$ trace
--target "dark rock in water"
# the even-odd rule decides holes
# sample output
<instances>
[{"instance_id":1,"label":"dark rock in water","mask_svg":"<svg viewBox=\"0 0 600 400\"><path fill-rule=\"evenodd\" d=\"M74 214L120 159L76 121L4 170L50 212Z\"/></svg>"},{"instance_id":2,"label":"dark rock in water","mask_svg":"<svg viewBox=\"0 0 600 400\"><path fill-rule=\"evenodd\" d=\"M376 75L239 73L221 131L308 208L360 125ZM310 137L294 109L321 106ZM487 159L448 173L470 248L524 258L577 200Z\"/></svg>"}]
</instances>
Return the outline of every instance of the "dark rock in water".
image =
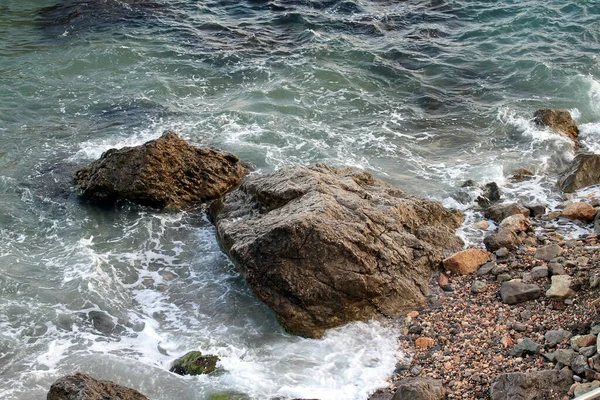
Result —
<instances>
[{"instance_id":1,"label":"dark rock in water","mask_svg":"<svg viewBox=\"0 0 600 400\"><path fill-rule=\"evenodd\" d=\"M80 373L63 377L53 383L47 396L47 400L105 400L109 399L114 400L148 400L148 398L135 390L117 384L110 381L103 381L97 380L88 375Z\"/></svg>"},{"instance_id":2,"label":"dark rock in water","mask_svg":"<svg viewBox=\"0 0 600 400\"><path fill-rule=\"evenodd\" d=\"M521 243L520 239L517 234L509 230L500 230L499 232L491 234L485 237L483 241L485 246L489 252L493 252L500 249L504 247L508 249L514 249L518 247Z\"/></svg>"},{"instance_id":3,"label":"dark rock in water","mask_svg":"<svg viewBox=\"0 0 600 400\"><path fill-rule=\"evenodd\" d=\"M558 132L565 134L577 144L579 144L578 138L579 130L569 111L565 110L545 109L537 110L534 114L534 121L536 125L548 127Z\"/></svg>"},{"instance_id":4,"label":"dark rock in water","mask_svg":"<svg viewBox=\"0 0 600 400\"><path fill-rule=\"evenodd\" d=\"M42 29L60 35L66 32L71 33L88 30L107 29L114 29L116 23L132 22L146 19L151 16L153 11L166 6L151 0L64 0L55 5L43 8L38 11L36 21Z\"/></svg>"},{"instance_id":5,"label":"dark rock in water","mask_svg":"<svg viewBox=\"0 0 600 400\"><path fill-rule=\"evenodd\" d=\"M249 172L247 166L233 154L212 149L194 147L180 138L173 132L169 131L158 139L150 141L140 146L109 150L87 167L76 172L75 177L77 192L82 198L100 203L113 203L119 200L126 200L143 205L159 208L180 209L216 199L238 184L242 176Z\"/></svg>"},{"instance_id":6,"label":"dark rock in water","mask_svg":"<svg viewBox=\"0 0 600 400\"><path fill-rule=\"evenodd\" d=\"M194 375L209 374L213 372L217 369L217 362L219 361L219 357L214 355L204 355L198 351L191 351L175 361L169 371L181 375Z\"/></svg>"},{"instance_id":7,"label":"dark rock in water","mask_svg":"<svg viewBox=\"0 0 600 400\"><path fill-rule=\"evenodd\" d=\"M398 382L396 391L391 400L444 400L446 397L446 391L442 385L442 381L430 378L410 377L412 378L405 378Z\"/></svg>"},{"instance_id":8,"label":"dark rock in water","mask_svg":"<svg viewBox=\"0 0 600 400\"><path fill-rule=\"evenodd\" d=\"M103 312L99 311L90 311L88 314L89 319L91 320L95 328L102 333L106 335L111 335L113 332L116 326L111 317L107 314Z\"/></svg>"},{"instance_id":9,"label":"dark rock in water","mask_svg":"<svg viewBox=\"0 0 600 400\"><path fill-rule=\"evenodd\" d=\"M486 209L484 213L485 217L499 223L506 218L512 215L518 214L522 214L526 217L529 217L530 213L529 209L526 208L516 203L509 203L507 204L503 204L493 205Z\"/></svg>"},{"instance_id":10,"label":"dark rock in water","mask_svg":"<svg viewBox=\"0 0 600 400\"><path fill-rule=\"evenodd\" d=\"M530 213L531 217L539 217L545 214L546 212L546 206L542 204L526 204L525 207L530 210Z\"/></svg>"},{"instance_id":11,"label":"dark rock in water","mask_svg":"<svg viewBox=\"0 0 600 400\"><path fill-rule=\"evenodd\" d=\"M538 298L542 293L540 287L534 284L528 284L517 281L509 281L504 283L503 281L500 292L501 298L504 303L510 305L517 304Z\"/></svg>"},{"instance_id":12,"label":"dark rock in water","mask_svg":"<svg viewBox=\"0 0 600 400\"><path fill-rule=\"evenodd\" d=\"M527 169L522 168L517 170L513 171L510 177L510 179L517 181L523 181L523 180L531 178L533 176L533 172Z\"/></svg>"},{"instance_id":13,"label":"dark rock in water","mask_svg":"<svg viewBox=\"0 0 600 400\"><path fill-rule=\"evenodd\" d=\"M308 167L290 167L265 175L248 175L239 187L213 204L211 212L221 245L240 270L255 294L275 311L284 327L292 333L319 338L325 330L355 320L367 320L380 315L398 315L423 303L428 292L428 279L444 258L462 248L463 242L453 233L463 220L461 211L448 211L439 203L407 194L375 178L368 173L352 169L339 169L319 164Z\"/></svg>"},{"instance_id":14,"label":"dark rock in water","mask_svg":"<svg viewBox=\"0 0 600 400\"><path fill-rule=\"evenodd\" d=\"M559 370L553 370L537 371L522 373L514 373L502 374L496 377L490 388L490 400L544 400L552 398L562 398L566 396L573 382L572 373L567 369Z\"/></svg>"},{"instance_id":15,"label":"dark rock in water","mask_svg":"<svg viewBox=\"0 0 600 400\"><path fill-rule=\"evenodd\" d=\"M477 198L476 200L480 207L485 208L489 207L493 203L499 201L501 197L501 192L499 186L495 182L491 182L484 185L482 189L482 195Z\"/></svg>"},{"instance_id":16,"label":"dark rock in water","mask_svg":"<svg viewBox=\"0 0 600 400\"><path fill-rule=\"evenodd\" d=\"M567 170L560 175L558 182L558 187L564 192L570 193L582 188L595 185L600 184L600 154L579 153L575 158Z\"/></svg>"}]
</instances>

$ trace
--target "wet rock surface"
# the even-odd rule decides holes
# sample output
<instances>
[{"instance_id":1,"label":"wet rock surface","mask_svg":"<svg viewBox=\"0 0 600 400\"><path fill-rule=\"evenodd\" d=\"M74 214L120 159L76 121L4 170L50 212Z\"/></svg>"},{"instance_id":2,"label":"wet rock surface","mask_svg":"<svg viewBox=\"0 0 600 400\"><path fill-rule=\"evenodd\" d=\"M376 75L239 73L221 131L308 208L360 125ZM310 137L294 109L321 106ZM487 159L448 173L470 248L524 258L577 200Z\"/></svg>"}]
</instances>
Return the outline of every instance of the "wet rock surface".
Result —
<instances>
[{"instance_id":1,"label":"wet rock surface","mask_svg":"<svg viewBox=\"0 0 600 400\"><path fill-rule=\"evenodd\" d=\"M103 204L111 204L121 200L126 200L142 205L158 208L180 209L189 207L218 198L237 185L243 176L249 172L248 166L233 154L212 149L195 147L187 143L173 132L168 130L162 137L139 146L108 150L98 159L75 173L76 193L84 199Z\"/></svg>"},{"instance_id":2,"label":"wet rock surface","mask_svg":"<svg viewBox=\"0 0 600 400\"><path fill-rule=\"evenodd\" d=\"M565 172L563 172L558 181L558 187L564 192L570 193L582 188L595 185L600 184L600 155L596 154L582 153L577 155Z\"/></svg>"},{"instance_id":3,"label":"wet rock surface","mask_svg":"<svg viewBox=\"0 0 600 400\"><path fill-rule=\"evenodd\" d=\"M445 209L440 203L409 195L361 171L314 165L309 167L289 167L270 174L247 176L239 187L214 204L211 211L220 243L242 273L255 294L275 311L284 327L294 333L311 337L320 337L326 329L354 320L364 320L383 315L398 315L424 303L428 293L428 279L444 258L462 248L462 241L453 233L462 221L462 213Z\"/></svg>"},{"instance_id":4,"label":"wet rock surface","mask_svg":"<svg viewBox=\"0 0 600 400\"><path fill-rule=\"evenodd\" d=\"M577 144L579 143L578 138L579 134L579 130L569 111L567 110L545 109L535 111L534 116L534 122L539 126L543 126L548 127L556 131L564 134Z\"/></svg>"},{"instance_id":5,"label":"wet rock surface","mask_svg":"<svg viewBox=\"0 0 600 400\"><path fill-rule=\"evenodd\" d=\"M219 357L214 355L204 355L199 351L190 351L180 358L174 361L169 371L181 375L198 375L209 374L217 370L217 364L219 360Z\"/></svg>"},{"instance_id":6,"label":"wet rock surface","mask_svg":"<svg viewBox=\"0 0 600 400\"><path fill-rule=\"evenodd\" d=\"M47 396L47 400L145 400L149 399L137 391L133 389L122 386L110 381L97 380L88 375L80 373L63 377L57 380L51 387Z\"/></svg>"}]
</instances>

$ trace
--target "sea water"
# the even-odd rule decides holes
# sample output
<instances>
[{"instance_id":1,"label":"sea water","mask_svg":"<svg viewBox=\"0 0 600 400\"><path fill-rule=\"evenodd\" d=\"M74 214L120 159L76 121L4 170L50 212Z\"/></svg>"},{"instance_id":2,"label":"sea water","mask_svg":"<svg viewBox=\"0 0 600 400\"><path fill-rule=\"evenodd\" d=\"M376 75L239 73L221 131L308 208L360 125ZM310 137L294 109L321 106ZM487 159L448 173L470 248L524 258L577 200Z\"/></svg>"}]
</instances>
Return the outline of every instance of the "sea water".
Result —
<instances>
[{"instance_id":1,"label":"sea water","mask_svg":"<svg viewBox=\"0 0 600 400\"><path fill-rule=\"evenodd\" d=\"M0 399L43 399L52 381L78 370L135 388L153 399L205 399L214 392L240 392L254 399L282 398L365 399L390 376L403 353L396 343L398 332L389 322L355 323L329 331L323 339L304 339L285 333L270 310L257 300L217 244L214 231L201 209L173 214L127 205L99 207L77 201L72 192L71 174L109 148L140 144L171 128L194 145L215 147L234 152L263 172L287 165L321 162L364 169L408 192L440 200L447 206L469 210L477 193L459 196L463 181L498 182L505 198L556 205L563 197L554 189L557 176L574 156L574 145L557 133L534 126L531 115L538 108L568 108L581 127L581 141L589 150L600 153L600 3L595 1L351 0L270 1L266 0L96 0L0 0ZM209 376L183 377L167 372L172 361L192 349L220 356L221 372ZM468 226L481 215L467 210L467 222L459 233L475 244L482 235ZM529 168L536 176L520 183L509 180L512 170Z\"/></svg>"}]
</instances>

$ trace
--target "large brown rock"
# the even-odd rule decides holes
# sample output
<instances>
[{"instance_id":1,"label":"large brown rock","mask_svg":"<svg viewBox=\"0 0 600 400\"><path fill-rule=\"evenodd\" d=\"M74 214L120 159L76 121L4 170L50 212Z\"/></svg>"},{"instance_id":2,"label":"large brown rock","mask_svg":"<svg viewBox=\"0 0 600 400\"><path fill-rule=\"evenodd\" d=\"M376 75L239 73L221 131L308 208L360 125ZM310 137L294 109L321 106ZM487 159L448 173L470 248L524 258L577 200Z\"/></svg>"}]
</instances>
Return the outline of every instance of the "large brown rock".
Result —
<instances>
[{"instance_id":1,"label":"large brown rock","mask_svg":"<svg viewBox=\"0 0 600 400\"><path fill-rule=\"evenodd\" d=\"M572 373L569 369L564 369L559 371L555 370L536 371L524 373L514 373L502 374L497 377L492 384L490 390L490 396L491 400L544 400L555 398L564 398L567 394L573 382Z\"/></svg>"},{"instance_id":2,"label":"large brown rock","mask_svg":"<svg viewBox=\"0 0 600 400\"><path fill-rule=\"evenodd\" d=\"M108 399L115 400L148 400L148 398L137 391L117 384L110 381L105 381L97 380L88 375L80 373L63 377L53 383L47 396L47 400L104 400Z\"/></svg>"},{"instance_id":3,"label":"large brown rock","mask_svg":"<svg viewBox=\"0 0 600 400\"><path fill-rule=\"evenodd\" d=\"M423 303L428 292L428 278L446 256L461 249L463 244L453 231L463 222L462 212L446 210L440 203L407 194L375 178L370 174L353 169L339 169L319 164L308 167L288 167L273 173L248 175L239 187L214 203L211 212L221 245L240 270L255 294L275 311L284 327L295 334L318 338L327 329L355 320L367 320L380 315L399 315Z\"/></svg>"},{"instance_id":4,"label":"large brown rock","mask_svg":"<svg viewBox=\"0 0 600 400\"><path fill-rule=\"evenodd\" d=\"M490 253L482 249L468 249L459 252L444 260L443 259L443 264L446 270L452 272L459 274L469 274L478 270L478 268L489 260Z\"/></svg>"},{"instance_id":5,"label":"large brown rock","mask_svg":"<svg viewBox=\"0 0 600 400\"><path fill-rule=\"evenodd\" d=\"M595 185L600 184L600 155L597 154L581 153L576 156L567 170L562 173L558 181L558 187L564 192L570 193L582 188Z\"/></svg>"},{"instance_id":6,"label":"large brown rock","mask_svg":"<svg viewBox=\"0 0 600 400\"><path fill-rule=\"evenodd\" d=\"M576 202L574 203L569 203L565 208L562 213L562 217L573 220L580 220L590 222L594 220L596 213L595 208L589 204L584 202Z\"/></svg>"},{"instance_id":7,"label":"large brown rock","mask_svg":"<svg viewBox=\"0 0 600 400\"><path fill-rule=\"evenodd\" d=\"M233 154L212 149L195 147L189 144L172 131L168 131L161 137L139 146L108 150L96 161L76 172L75 177L77 192L82 198L101 203L112 203L122 199L150 207L179 209L216 199L237 185L248 170L247 165L241 161Z\"/></svg>"},{"instance_id":8,"label":"large brown rock","mask_svg":"<svg viewBox=\"0 0 600 400\"><path fill-rule=\"evenodd\" d=\"M444 400L446 397L446 391L442 384L442 380L437 380L430 378L413 377L409 378L405 378L398 382L396 391L391 400Z\"/></svg>"},{"instance_id":9,"label":"large brown rock","mask_svg":"<svg viewBox=\"0 0 600 400\"><path fill-rule=\"evenodd\" d=\"M496 204L489 207L485 210L484 214L486 218L491 219L497 223L499 223L508 217L512 215L521 214L528 218L530 214L530 210L516 203L509 203L505 204Z\"/></svg>"},{"instance_id":10,"label":"large brown rock","mask_svg":"<svg viewBox=\"0 0 600 400\"><path fill-rule=\"evenodd\" d=\"M534 114L534 122L539 126L545 126L550 128L569 137L577 144L579 144L578 138L579 130L569 111L565 110L547 109L536 110Z\"/></svg>"},{"instance_id":11,"label":"large brown rock","mask_svg":"<svg viewBox=\"0 0 600 400\"><path fill-rule=\"evenodd\" d=\"M504 247L508 249L514 249L518 248L521 242L519 237L513 232L509 230L500 230L499 232L491 234L485 237L483 241L487 249L492 252Z\"/></svg>"}]
</instances>

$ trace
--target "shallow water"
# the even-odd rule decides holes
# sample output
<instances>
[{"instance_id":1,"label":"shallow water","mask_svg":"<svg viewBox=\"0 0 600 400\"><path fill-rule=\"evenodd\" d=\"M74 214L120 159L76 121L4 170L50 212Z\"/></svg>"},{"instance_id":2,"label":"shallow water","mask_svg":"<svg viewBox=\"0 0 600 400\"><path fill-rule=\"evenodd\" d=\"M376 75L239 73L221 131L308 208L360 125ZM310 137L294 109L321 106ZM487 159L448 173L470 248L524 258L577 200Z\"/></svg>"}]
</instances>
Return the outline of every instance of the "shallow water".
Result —
<instances>
[{"instance_id":1,"label":"shallow water","mask_svg":"<svg viewBox=\"0 0 600 400\"><path fill-rule=\"evenodd\" d=\"M116 1L3 0L0 10L0 320L0 397L7 399L41 399L57 377L78 370L133 386L153 399L202 399L219 390L239 391L257 398L365 399L394 370L397 354L394 328L374 322L353 324L332 331L322 340L295 338L282 331L269 309L256 300L217 245L212 227L200 211L172 214L126 206L99 208L77 202L69 188L72 171L110 148L143 143L172 128L194 144L229 149L265 172L284 165L319 162L363 168L407 191L436 198L453 207L467 208L472 198L456 196L459 185L468 179L499 182L506 197L554 204L562 199L553 187L557 175L573 155L573 145L553 132L536 128L530 119L537 108L569 108L581 127L582 142L594 152L600 152L600 3L589 1L382 1ZM224 372L210 377L179 377L167 372L171 360L193 348L221 355ZM518 167L535 171L536 178L516 184L507 178ZM461 234L474 241L479 236L466 225Z\"/></svg>"}]
</instances>

